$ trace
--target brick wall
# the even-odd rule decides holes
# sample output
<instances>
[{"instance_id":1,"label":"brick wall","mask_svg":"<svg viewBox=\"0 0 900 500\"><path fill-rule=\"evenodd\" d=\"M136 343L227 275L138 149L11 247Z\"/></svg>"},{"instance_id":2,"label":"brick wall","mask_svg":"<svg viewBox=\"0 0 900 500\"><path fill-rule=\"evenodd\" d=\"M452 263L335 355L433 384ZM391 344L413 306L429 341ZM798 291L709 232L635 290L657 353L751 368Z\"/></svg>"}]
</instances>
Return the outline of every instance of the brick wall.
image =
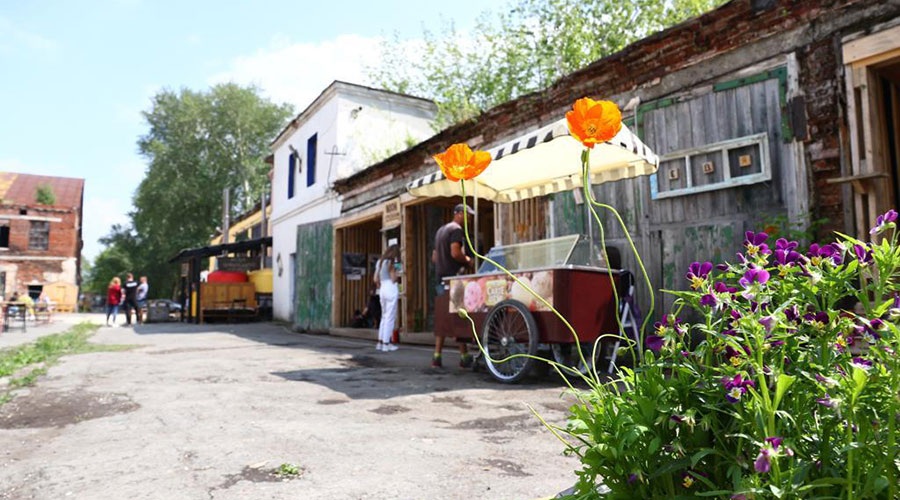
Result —
<instances>
[{"instance_id":1,"label":"brick wall","mask_svg":"<svg viewBox=\"0 0 900 500\"><path fill-rule=\"evenodd\" d=\"M54 218L60 221L50 221L48 250L29 250L29 234L32 221L19 218L8 219L10 230L9 246L7 250L0 250L0 270L7 273L6 292L9 296L12 291L24 291L28 284L37 283L41 284L59 279L76 283L81 246L80 235L80 213L76 210L50 209L43 207L2 206L0 210L0 216L5 215L17 217L22 215L21 210L25 210L25 216Z\"/></svg>"},{"instance_id":2,"label":"brick wall","mask_svg":"<svg viewBox=\"0 0 900 500\"><path fill-rule=\"evenodd\" d=\"M805 141L810 176L809 183L810 199L815 217L828 217L831 221L829 229L844 229L840 186L826 184L826 179L840 175L839 132L842 121L842 82L840 78L840 39L846 35L900 15L900 5L878 0L780 0L772 9L756 11L751 0L735 0L712 12L651 36L563 78L545 90L526 95L489 110L474 120L451 127L414 147L336 184L336 190L344 195L344 210L349 210L388 195L402 192L409 181L435 168L430 156L457 142L467 142L472 146L496 144L518 130L525 130L561 116L574 100L583 96L619 96L642 92L656 98L701 84L725 69L719 60L743 51L747 62L763 60L793 51L799 63L799 84L805 99L808 130ZM391 182L378 181L391 175Z\"/></svg>"}]
</instances>

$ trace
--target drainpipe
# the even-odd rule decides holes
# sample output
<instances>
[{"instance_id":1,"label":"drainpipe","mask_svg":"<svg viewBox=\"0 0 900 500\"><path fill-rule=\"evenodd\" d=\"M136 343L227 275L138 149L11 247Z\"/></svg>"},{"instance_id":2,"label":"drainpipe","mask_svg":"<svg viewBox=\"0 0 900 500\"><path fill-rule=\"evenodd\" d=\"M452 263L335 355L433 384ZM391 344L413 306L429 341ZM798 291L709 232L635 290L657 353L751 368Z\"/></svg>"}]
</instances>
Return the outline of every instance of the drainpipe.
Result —
<instances>
[{"instance_id":1,"label":"drainpipe","mask_svg":"<svg viewBox=\"0 0 900 500\"><path fill-rule=\"evenodd\" d=\"M230 219L229 212L230 212L229 207L230 202L229 197L229 189L223 189L223 230L222 243L225 244L229 242Z\"/></svg>"},{"instance_id":2,"label":"drainpipe","mask_svg":"<svg viewBox=\"0 0 900 500\"><path fill-rule=\"evenodd\" d=\"M261 200L261 238L266 238L268 234L267 227L267 218L266 213L267 195L266 188L263 189ZM265 269L266 250L266 245L261 245L260 250L260 269Z\"/></svg>"}]
</instances>

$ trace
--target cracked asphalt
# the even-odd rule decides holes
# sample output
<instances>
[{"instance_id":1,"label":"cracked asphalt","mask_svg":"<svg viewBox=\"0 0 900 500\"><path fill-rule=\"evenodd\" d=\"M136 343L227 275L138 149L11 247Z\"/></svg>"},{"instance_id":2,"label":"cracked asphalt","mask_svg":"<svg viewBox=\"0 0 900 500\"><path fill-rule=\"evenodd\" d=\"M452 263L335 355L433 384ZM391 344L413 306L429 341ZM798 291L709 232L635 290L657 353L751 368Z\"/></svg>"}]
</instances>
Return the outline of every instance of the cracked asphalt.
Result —
<instances>
[{"instance_id":1,"label":"cracked asphalt","mask_svg":"<svg viewBox=\"0 0 900 500\"><path fill-rule=\"evenodd\" d=\"M455 354L445 354L445 371L428 370L429 349L407 345L393 353L377 352L369 342L325 336L293 333L276 324L190 325L171 323L125 328L101 328L91 340L96 343L137 344L133 350L66 356L33 386L0 409L0 499L18 500L75 498L80 499L478 499L529 500L551 496L573 484L576 459L562 455L563 447L528 410L529 404L551 423L563 423L567 406L563 384L549 378L514 386L499 385L485 374L457 369ZM286 477L270 473L282 464L295 464L299 473Z\"/></svg>"}]
</instances>

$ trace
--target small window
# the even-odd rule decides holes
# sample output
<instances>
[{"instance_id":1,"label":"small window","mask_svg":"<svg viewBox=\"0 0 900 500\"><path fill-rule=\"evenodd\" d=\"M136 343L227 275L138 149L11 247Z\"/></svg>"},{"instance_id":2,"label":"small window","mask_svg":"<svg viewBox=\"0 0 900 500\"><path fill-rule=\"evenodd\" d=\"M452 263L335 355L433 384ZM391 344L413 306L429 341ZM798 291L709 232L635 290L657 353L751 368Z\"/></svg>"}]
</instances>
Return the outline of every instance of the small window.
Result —
<instances>
[{"instance_id":1,"label":"small window","mask_svg":"<svg viewBox=\"0 0 900 500\"><path fill-rule=\"evenodd\" d=\"M3 223L5 224L0 225L0 249L9 249L9 241L10 229L8 223Z\"/></svg>"},{"instance_id":2,"label":"small window","mask_svg":"<svg viewBox=\"0 0 900 500\"><path fill-rule=\"evenodd\" d=\"M47 250L49 247L50 221L31 221L31 224L29 232L29 250Z\"/></svg>"},{"instance_id":3,"label":"small window","mask_svg":"<svg viewBox=\"0 0 900 500\"><path fill-rule=\"evenodd\" d=\"M295 167L296 157L294 153L290 153L288 161L288 175L287 198L289 199L293 198L294 194L295 176Z\"/></svg>"},{"instance_id":4,"label":"small window","mask_svg":"<svg viewBox=\"0 0 900 500\"><path fill-rule=\"evenodd\" d=\"M313 134L308 140L307 147L307 186L311 186L315 183L316 179L317 151L317 134Z\"/></svg>"},{"instance_id":5,"label":"small window","mask_svg":"<svg viewBox=\"0 0 900 500\"><path fill-rule=\"evenodd\" d=\"M698 148L666 154L660 158L659 171L650 179L652 200L687 195L768 181L771 179L771 170L768 163L768 145L766 133L762 133L712 144Z\"/></svg>"}]
</instances>

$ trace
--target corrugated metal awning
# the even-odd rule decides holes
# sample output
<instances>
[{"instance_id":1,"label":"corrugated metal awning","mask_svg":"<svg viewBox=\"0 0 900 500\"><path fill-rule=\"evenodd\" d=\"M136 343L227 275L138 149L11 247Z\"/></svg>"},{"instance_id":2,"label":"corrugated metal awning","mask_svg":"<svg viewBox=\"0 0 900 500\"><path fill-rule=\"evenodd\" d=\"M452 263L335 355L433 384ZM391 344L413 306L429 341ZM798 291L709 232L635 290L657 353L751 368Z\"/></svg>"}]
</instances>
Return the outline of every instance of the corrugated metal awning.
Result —
<instances>
[{"instance_id":1,"label":"corrugated metal awning","mask_svg":"<svg viewBox=\"0 0 900 500\"><path fill-rule=\"evenodd\" d=\"M467 195L474 195L477 181L477 197L496 202L507 203L573 189L582 185L580 158L583 145L569 136L566 120L564 118L539 129L507 142L490 150L493 162L480 176L466 184ZM590 155L591 182L597 184L656 173L660 159L635 135L624 124L619 133L609 142L595 146ZM442 197L457 196L461 193L459 184L448 179L438 171L407 184L408 191L414 196L425 197Z\"/></svg>"}]
</instances>

